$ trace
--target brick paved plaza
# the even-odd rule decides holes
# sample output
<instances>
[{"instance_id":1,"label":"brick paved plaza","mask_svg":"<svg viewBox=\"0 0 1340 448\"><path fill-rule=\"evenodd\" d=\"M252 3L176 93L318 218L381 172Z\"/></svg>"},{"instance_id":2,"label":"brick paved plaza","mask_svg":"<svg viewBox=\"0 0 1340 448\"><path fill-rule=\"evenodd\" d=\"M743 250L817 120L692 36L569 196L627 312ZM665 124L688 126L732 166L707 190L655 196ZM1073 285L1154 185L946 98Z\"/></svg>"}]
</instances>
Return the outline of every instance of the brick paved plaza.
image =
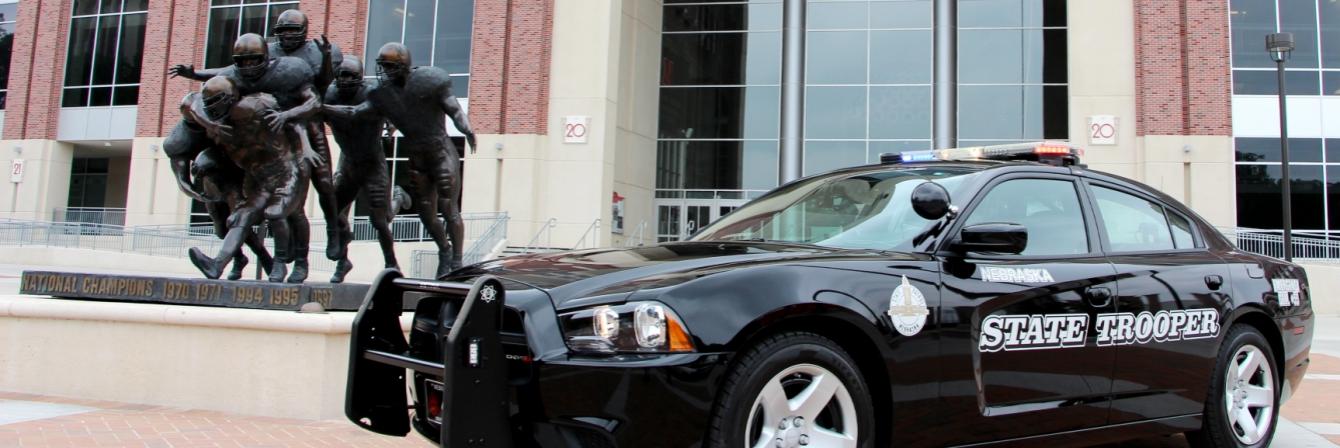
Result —
<instances>
[{"instance_id":1,"label":"brick paved plaza","mask_svg":"<svg viewBox=\"0 0 1340 448\"><path fill-rule=\"evenodd\" d=\"M433 445L416 435L404 438L387 437L364 431L347 422L339 420L318 421L248 416L215 412L0 392L0 447L43 448L104 447L184 448L227 447L429 447ZM1340 406L1335 405L1335 398L1340 396L1340 357L1314 354L1308 376L1298 394L1283 409L1283 420L1273 446L1284 448L1300 448L1340 446ZM1109 447L1169 448L1187 446L1182 437L1158 437Z\"/></svg>"}]
</instances>

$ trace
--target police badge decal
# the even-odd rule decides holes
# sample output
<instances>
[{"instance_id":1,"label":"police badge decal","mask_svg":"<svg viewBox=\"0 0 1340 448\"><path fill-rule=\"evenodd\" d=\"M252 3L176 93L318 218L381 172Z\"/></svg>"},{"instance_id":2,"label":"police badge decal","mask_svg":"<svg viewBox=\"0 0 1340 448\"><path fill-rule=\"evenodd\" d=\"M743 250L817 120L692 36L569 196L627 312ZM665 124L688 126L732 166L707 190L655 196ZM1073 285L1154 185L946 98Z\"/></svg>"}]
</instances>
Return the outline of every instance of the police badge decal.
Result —
<instances>
[{"instance_id":1,"label":"police badge decal","mask_svg":"<svg viewBox=\"0 0 1340 448\"><path fill-rule=\"evenodd\" d=\"M919 333L924 327L929 311L922 293L916 288L910 284L906 276L902 276L901 283L891 294L889 308L886 314L890 317L892 324L896 331L905 336L913 336Z\"/></svg>"}]
</instances>

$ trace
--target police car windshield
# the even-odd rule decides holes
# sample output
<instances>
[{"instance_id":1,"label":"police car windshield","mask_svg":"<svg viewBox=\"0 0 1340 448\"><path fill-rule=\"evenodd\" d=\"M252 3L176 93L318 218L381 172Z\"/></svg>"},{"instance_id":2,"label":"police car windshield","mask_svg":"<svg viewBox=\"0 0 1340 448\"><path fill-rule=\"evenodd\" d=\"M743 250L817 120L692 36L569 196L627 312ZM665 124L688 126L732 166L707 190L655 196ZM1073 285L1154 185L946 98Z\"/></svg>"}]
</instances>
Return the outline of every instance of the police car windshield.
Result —
<instances>
[{"instance_id":1,"label":"police car windshield","mask_svg":"<svg viewBox=\"0 0 1340 448\"><path fill-rule=\"evenodd\" d=\"M817 177L783 187L749 203L703 229L691 241L746 240L810 244L837 248L890 250L910 247L912 239L932 222L917 215L911 206L910 197L912 190L921 183L933 181L945 187L957 201L959 186L979 172L973 167L904 166L881 171L845 173Z\"/></svg>"}]
</instances>

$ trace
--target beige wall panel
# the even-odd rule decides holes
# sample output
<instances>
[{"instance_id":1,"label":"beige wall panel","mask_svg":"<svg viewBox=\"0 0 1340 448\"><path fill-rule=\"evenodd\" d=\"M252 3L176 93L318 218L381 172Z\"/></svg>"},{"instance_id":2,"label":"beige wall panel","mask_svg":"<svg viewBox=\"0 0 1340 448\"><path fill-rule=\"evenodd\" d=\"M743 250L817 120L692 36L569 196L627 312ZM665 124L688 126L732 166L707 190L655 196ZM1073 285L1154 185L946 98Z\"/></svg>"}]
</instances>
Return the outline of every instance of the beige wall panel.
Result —
<instances>
[{"instance_id":1,"label":"beige wall panel","mask_svg":"<svg viewBox=\"0 0 1340 448\"><path fill-rule=\"evenodd\" d=\"M1135 66L1134 3L1126 1L1110 1L1086 0L1067 2L1069 81L1072 96L1133 96L1135 92Z\"/></svg>"},{"instance_id":2,"label":"beige wall panel","mask_svg":"<svg viewBox=\"0 0 1340 448\"><path fill-rule=\"evenodd\" d=\"M53 209L65 207L68 201L71 166L74 151L72 145L51 140L0 140L0 166L3 166L7 175L0 179L0 212L6 217L26 219L50 220ZM24 174L21 183L12 183L8 172L15 158L24 160Z\"/></svg>"}]
</instances>

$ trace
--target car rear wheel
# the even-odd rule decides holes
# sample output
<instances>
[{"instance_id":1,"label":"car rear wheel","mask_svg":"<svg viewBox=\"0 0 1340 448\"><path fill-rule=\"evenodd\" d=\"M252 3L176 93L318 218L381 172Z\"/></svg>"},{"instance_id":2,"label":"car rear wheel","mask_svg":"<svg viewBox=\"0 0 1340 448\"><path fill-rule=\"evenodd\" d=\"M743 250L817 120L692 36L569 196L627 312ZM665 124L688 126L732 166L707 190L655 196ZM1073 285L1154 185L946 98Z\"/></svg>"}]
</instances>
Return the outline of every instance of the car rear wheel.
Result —
<instances>
[{"instance_id":1,"label":"car rear wheel","mask_svg":"<svg viewBox=\"0 0 1340 448\"><path fill-rule=\"evenodd\" d=\"M872 446L874 430L873 407L868 388L850 356L832 340L810 333L783 333L766 339L740 355L724 383L714 409L709 438L711 447L750 448L802 447L809 448L851 448Z\"/></svg>"},{"instance_id":2,"label":"car rear wheel","mask_svg":"<svg viewBox=\"0 0 1340 448\"><path fill-rule=\"evenodd\" d=\"M1265 338L1255 328L1245 325L1236 325L1231 328L1221 348L1212 386L1207 400L1202 429L1188 435L1188 440L1195 448L1248 447L1262 447L1268 445L1273 436L1278 412L1279 386L1274 354Z\"/></svg>"}]
</instances>

